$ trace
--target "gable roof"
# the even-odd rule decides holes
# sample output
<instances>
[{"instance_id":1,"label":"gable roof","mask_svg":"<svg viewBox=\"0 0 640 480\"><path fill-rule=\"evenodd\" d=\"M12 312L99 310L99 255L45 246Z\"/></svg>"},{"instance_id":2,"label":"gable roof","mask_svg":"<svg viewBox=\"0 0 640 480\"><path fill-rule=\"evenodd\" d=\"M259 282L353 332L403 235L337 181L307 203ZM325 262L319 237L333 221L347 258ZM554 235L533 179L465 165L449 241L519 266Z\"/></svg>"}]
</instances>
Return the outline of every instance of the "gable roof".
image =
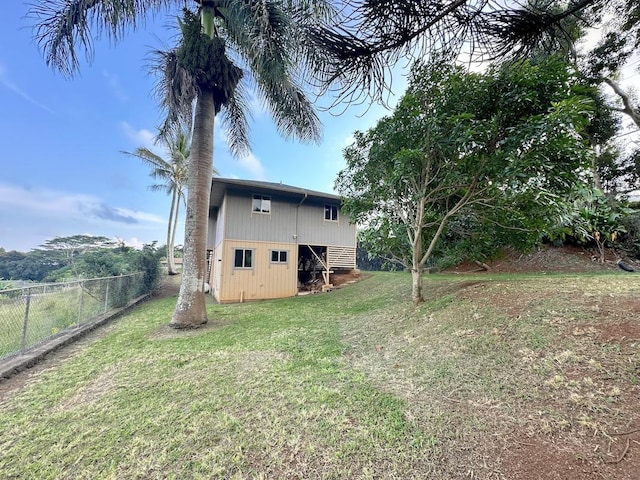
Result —
<instances>
[{"instance_id":1,"label":"gable roof","mask_svg":"<svg viewBox=\"0 0 640 480\"><path fill-rule=\"evenodd\" d=\"M214 177L212 180L212 186L210 206L215 207L219 207L226 191L230 189L238 191L270 195L278 194L300 200L309 198L321 201L329 201L332 203L339 203L342 198L338 195L315 191L279 183Z\"/></svg>"}]
</instances>

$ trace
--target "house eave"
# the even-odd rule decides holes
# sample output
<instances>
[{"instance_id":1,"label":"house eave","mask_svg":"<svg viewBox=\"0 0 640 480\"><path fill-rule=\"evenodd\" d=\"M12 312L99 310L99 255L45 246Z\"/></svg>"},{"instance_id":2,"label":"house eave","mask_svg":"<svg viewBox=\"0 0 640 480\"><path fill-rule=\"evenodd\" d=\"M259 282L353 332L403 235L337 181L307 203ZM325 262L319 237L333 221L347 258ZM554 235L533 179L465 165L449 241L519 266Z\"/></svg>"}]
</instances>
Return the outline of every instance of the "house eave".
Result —
<instances>
[{"instance_id":1,"label":"house eave","mask_svg":"<svg viewBox=\"0 0 640 480\"><path fill-rule=\"evenodd\" d=\"M212 189L211 194L210 207L220 207L226 191L231 190L250 193L272 195L280 195L296 199L307 198L311 200L326 201L339 204L341 200L340 196L323 192L309 190L280 183L257 181L214 177L212 180Z\"/></svg>"}]
</instances>

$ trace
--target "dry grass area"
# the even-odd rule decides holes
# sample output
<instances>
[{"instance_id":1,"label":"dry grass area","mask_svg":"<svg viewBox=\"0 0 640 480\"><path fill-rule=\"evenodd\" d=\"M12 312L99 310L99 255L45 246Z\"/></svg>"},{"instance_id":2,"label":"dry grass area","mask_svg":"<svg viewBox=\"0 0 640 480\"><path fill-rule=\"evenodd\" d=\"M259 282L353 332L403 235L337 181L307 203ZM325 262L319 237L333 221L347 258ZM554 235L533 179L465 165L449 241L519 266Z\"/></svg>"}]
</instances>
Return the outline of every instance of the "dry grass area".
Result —
<instances>
[{"instance_id":1,"label":"dry grass area","mask_svg":"<svg viewBox=\"0 0 640 480\"><path fill-rule=\"evenodd\" d=\"M394 310L343 323L345 342L351 346L346 358L354 367L363 370L375 383L407 401L406 416L437 439L438 460L433 465L433 478L560 479L636 479L640 470L640 415L637 407L640 391L640 277L623 275L528 277L502 276L476 276L456 281L435 276L429 280L427 304L417 310L407 305Z\"/></svg>"},{"instance_id":2,"label":"dry grass area","mask_svg":"<svg viewBox=\"0 0 640 480\"><path fill-rule=\"evenodd\" d=\"M403 273L377 273L333 292L284 300L209 307L212 320L205 328L184 332L166 328L175 300L171 288L164 291L166 297L148 302L69 350L0 385L0 478L28 478L377 479L489 479L636 480L640 468L640 275L609 268L587 273L524 273L438 274L425 277L426 303L416 307L410 303L410 275ZM547 251L534 262L558 264Z\"/></svg>"}]
</instances>

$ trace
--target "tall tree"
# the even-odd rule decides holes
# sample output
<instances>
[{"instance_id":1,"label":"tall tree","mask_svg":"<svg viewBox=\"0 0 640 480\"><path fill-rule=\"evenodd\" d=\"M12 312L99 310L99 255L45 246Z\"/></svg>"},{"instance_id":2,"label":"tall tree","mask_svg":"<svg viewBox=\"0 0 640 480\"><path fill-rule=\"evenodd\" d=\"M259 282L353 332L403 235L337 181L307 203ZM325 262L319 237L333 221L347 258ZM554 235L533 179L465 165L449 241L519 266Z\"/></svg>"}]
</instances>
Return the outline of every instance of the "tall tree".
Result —
<instances>
[{"instance_id":1,"label":"tall tree","mask_svg":"<svg viewBox=\"0 0 640 480\"><path fill-rule=\"evenodd\" d=\"M408 90L391 116L385 118L366 133L356 132L354 144L345 149L346 169L340 172L336 184L338 191L345 196L344 207L360 224L367 226L366 241L376 249L371 253L391 256L412 272L412 299L416 304L422 301L422 275L425 262L441 247L440 242L455 219L465 218L479 228L490 229L494 237L501 232L514 243L516 235L537 239L547 223L548 213L558 206L557 195L569 191L578 180L577 169L588 165L589 150L579 133L587 125L591 102L568 88L573 74L564 62L550 59L538 65L525 63L493 68L486 74L473 74L439 61L415 68Z\"/></svg>"},{"instance_id":2,"label":"tall tree","mask_svg":"<svg viewBox=\"0 0 640 480\"><path fill-rule=\"evenodd\" d=\"M204 292L206 269L206 235L213 160L213 129L215 116L221 111L230 129L230 145L233 152L245 152L248 147L246 120L247 107L240 94L239 85L243 82L254 87L267 106L280 132L287 136L316 141L320 135L319 121L300 83L308 72L309 51L302 51L303 37L317 19L331 14L330 2L325 0L249 1L219 0L196 0L197 14L186 13L179 48L164 57L170 62L168 71L188 74L184 82L176 85L193 88L177 91L170 87L168 98L180 100L181 108L169 110L170 122L191 113L192 105L186 99L196 101L188 176L183 269L180 292L171 325L177 328L197 326L207 321ZM48 64L69 75L78 71L77 43L92 54L92 27L118 40L129 27L134 28L143 22L146 15L173 6L184 6L184 0L47 0L31 7L30 14L36 18L35 36L45 55Z\"/></svg>"},{"instance_id":3,"label":"tall tree","mask_svg":"<svg viewBox=\"0 0 640 480\"><path fill-rule=\"evenodd\" d=\"M171 198L170 209L167 230L167 262L169 275L177 274L174 256L175 238L179 215L180 204L184 201L185 190L187 181L188 160L190 153L190 144L187 132L180 130L173 134L166 132L160 137L169 155L169 159L164 159L146 147L139 147L133 152L122 152L128 155L138 158L151 168L151 177L162 182L149 186L153 190L164 190Z\"/></svg>"}]
</instances>

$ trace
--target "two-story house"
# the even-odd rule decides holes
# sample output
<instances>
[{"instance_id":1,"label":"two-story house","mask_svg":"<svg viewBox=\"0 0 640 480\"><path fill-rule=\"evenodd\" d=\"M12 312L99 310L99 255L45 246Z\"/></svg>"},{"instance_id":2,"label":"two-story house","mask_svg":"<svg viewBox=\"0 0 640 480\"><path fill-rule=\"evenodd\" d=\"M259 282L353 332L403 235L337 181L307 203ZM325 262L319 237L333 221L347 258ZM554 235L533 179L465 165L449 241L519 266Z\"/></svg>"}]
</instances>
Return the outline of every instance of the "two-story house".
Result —
<instances>
[{"instance_id":1,"label":"two-story house","mask_svg":"<svg viewBox=\"0 0 640 480\"><path fill-rule=\"evenodd\" d=\"M335 272L356 269L356 228L340 210L340 196L274 183L233 179L213 178L208 225L209 279L213 295L221 303L240 302L250 300L281 298L297 295L300 286L313 281L327 287L331 285L331 275Z\"/></svg>"}]
</instances>

